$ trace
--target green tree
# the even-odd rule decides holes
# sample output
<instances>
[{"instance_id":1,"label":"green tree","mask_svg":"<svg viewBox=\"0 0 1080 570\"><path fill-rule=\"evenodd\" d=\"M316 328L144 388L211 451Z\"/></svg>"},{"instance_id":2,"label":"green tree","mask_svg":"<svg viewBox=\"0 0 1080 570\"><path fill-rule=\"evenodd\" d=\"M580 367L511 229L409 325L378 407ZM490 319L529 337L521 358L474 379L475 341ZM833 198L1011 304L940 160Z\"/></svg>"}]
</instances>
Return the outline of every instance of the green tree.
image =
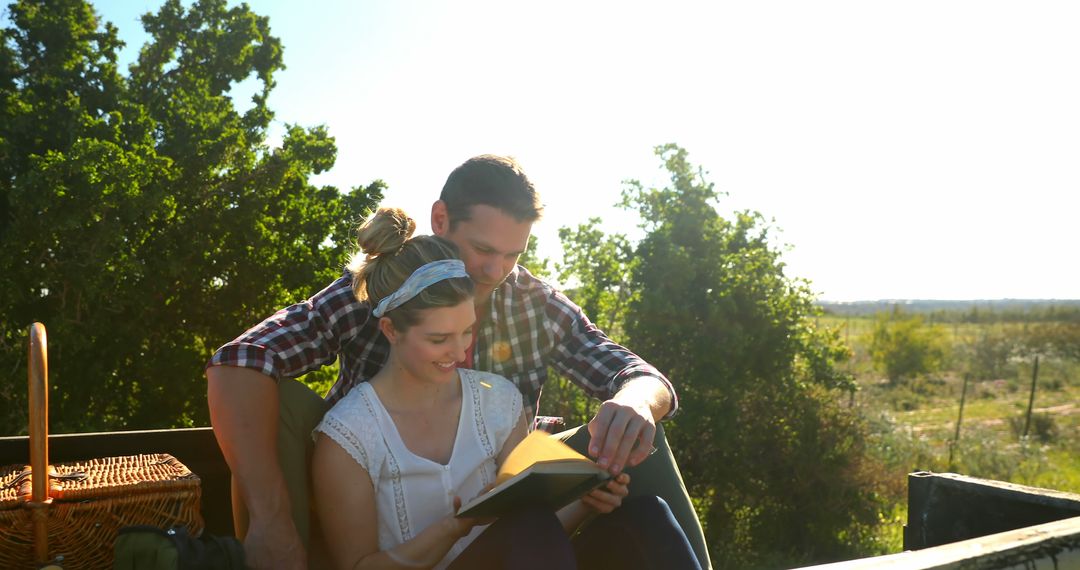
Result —
<instances>
[{"instance_id":1,"label":"green tree","mask_svg":"<svg viewBox=\"0 0 1080 570\"><path fill-rule=\"evenodd\" d=\"M862 419L838 403L838 392L854 389L852 378L837 366L851 355L835 330L816 328L813 318L818 312L806 283L786 277L779 252L769 244L768 228L759 213L741 212L728 221L716 212L718 193L688 161L686 151L672 144L655 149L670 176L669 186L650 189L635 181L627 182L622 205L639 211L646 234L624 261L631 265L627 280L617 285L597 278L605 264L588 260L584 269L570 265L569 272L581 282L607 288L607 292L630 291L623 324L626 344L668 374L678 389L681 412L668 423L668 434L692 496L697 500L714 562L721 568L775 567L843 558L872 551L867 542L882 503L876 494L882 487L876 467L864 450L866 429ZM564 235L591 244L604 239L581 229ZM619 238L609 251L623 252Z\"/></svg>"},{"instance_id":2,"label":"green tree","mask_svg":"<svg viewBox=\"0 0 1080 570\"><path fill-rule=\"evenodd\" d=\"M545 257L540 257L537 249L538 239L531 235L525 252L519 257L518 264L526 268L532 275L543 278L550 276L550 260Z\"/></svg>"},{"instance_id":3,"label":"green tree","mask_svg":"<svg viewBox=\"0 0 1080 570\"><path fill-rule=\"evenodd\" d=\"M614 338L619 338L627 307L634 297L632 289L627 286L635 264L633 247L624 234L605 235L599 228L602 222L600 218L590 218L588 222L573 229L566 227L560 228L559 235L564 253L563 262L558 264L559 278L565 282L572 280L576 281L570 295L594 321L598 326Z\"/></svg>"},{"instance_id":4,"label":"green tree","mask_svg":"<svg viewBox=\"0 0 1080 570\"><path fill-rule=\"evenodd\" d=\"M1080 322L1066 321L1062 322L1054 322L1040 323L1027 328L1021 336L1020 341L1026 354L1040 354L1063 359L1070 359L1074 361L1080 361Z\"/></svg>"},{"instance_id":5,"label":"green tree","mask_svg":"<svg viewBox=\"0 0 1080 570\"><path fill-rule=\"evenodd\" d=\"M1018 353L1017 339L1003 331L987 327L979 333L977 338L967 346L960 346L953 348L957 352L967 352L970 372L976 380L1002 378L1012 374L1007 372L1011 358ZM876 326L881 326L879 322Z\"/></svg>"},{"instance_id":6,"label":"green tree","mask_svg":"<svg viewBox=\"0 0 1080 570\"><path fill-rule=\"evenodd\" d=\"M884 372L892 384L904 379L940 370L947 353L947 341L941 327L926 325L920 315L905 316L901 312L879 314L874 325L870 347L871 358L878 369Z\"/></svg>"},{"instance_id":7,"label":"green tree","mask_svg":"<svg viewBox=\"0 0 1080 570\"><path fill-rule=\"evenodd\" d=\"M382 182L344 192L308 184L309 177L332 167L337 151L325 127L288 126L281 149L266 147L266 134L273 116L265 101L282 66L280 41L271 35L268 21L243 5L229 9L223 0L200 0L187 8L173 0L142 19L150 38L126 76L117 71L116 52L121 45L115 26L100 22L89 3L79 0L20 0L9 6L10 24L0 34L0 205L0 266L6 268L0 280L0 368L14 372L3 377L6 417L0 418L5 434L25 430L25 329L32 320L44 322L49 330L52 425L58 431L207 424L202 367L212 351L250 323L283 305L306 297L340 273L352 225L381 198ZM253 76L261 87L245 112L234 105L232 87Z\"/></svg>"},{"instance_id":8,"label":"green tree","mask_svg":"<svg viewBox=\"0 0 1080 570\"><path fill-rule=\"evenodd\" d=\"M632 292L627 286L633 259L633 248L625 236L620 234L606 235L598 228L602 222L599 218L591 218L588 222L575 228L563 227L558 230L564 254L562 261L556 264L559 279L569 287L565 292L605 334L617 342L621 340L625 312ZM563 417L569 426L584 424L591 420L599 404L552 369L549 374L550 380L545 384L542 413Z\"/></svg>"}]
</instances>

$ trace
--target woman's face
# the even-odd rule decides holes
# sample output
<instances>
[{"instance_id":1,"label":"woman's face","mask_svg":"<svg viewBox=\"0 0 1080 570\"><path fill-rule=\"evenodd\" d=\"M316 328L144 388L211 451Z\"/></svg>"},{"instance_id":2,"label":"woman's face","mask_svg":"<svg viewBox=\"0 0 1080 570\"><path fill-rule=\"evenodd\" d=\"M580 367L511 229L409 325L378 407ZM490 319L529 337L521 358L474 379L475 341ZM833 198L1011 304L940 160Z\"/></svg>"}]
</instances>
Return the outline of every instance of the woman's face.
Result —
<instances>
[{"instance_id":1,"label":"woman's face","mask_svg":"<svg viewBox=\"0 0 1080 570\"><path fill-rule=\"evenodd\" d=\"M453 380L458 363L465 360L466 351L471 343L473 326L476 320L472 297L454 306L426 309L420 312L420 321L403 332L392 332L388 334L394 353L394 361L416 380L442 383Z\"/></svg>"}]
</instances>

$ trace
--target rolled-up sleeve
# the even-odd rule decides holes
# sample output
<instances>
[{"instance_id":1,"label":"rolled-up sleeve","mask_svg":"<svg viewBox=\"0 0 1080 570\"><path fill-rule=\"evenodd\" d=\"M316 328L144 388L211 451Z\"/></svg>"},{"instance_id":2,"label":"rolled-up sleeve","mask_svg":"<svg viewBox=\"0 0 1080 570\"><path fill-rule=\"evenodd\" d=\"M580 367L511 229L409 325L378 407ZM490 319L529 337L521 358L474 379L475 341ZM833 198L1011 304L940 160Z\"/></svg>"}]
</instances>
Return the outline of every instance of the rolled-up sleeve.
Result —
<instances>
[{"instance_id":1,"label":"rolled-up sleeve","mask_svg":"<svg viewBox=\"0 0 1080 570\"><path fill-rule=\"evenodd\" d=\"M582 310L560 292L553 291L545 307L547 318L548 333L554 340L552 364L558 371L593 396L606 400L612 398L621 387L631 380L644 377L655 378L668 389L671 399L671 408L663 419L672 418L678 407L677 394L670 380L639 356L611 340L589 320Z\"/></svg>"},{"instance_id":2,"label":"rolled-up sleeve","mask_svg":"<svg viewBox=\"0 0 1080 570\"><path fill-rule=\"evenodd\" d=\"M206 366L233 366L255 369L277 380L296 377L335 361L342 345L355 336L370 314L365 305L357 301L351 287L351 281L347 276L339 279L307 300L283 308L217 350Z\"/></svg>"}]
</instances>

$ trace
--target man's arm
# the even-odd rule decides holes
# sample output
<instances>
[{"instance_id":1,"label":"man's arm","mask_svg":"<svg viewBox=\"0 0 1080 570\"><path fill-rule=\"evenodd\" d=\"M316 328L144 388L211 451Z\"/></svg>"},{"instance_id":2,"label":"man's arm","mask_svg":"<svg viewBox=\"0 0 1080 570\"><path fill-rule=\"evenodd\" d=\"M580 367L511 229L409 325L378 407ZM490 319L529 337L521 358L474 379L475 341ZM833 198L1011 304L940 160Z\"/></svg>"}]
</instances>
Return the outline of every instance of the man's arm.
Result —
<instances>
[{"instance_id":1,"label":"man's arm","mask_svg":"<svg viewBox=\"0 0 1080 570\"><path fill-rule=\"evenodd\" d=\"M651 451L657 421L672 415L677 408L677 398L670 382L657 370L631 351L613 342L585 316L581 309L560 293L553 292L546 306L547 325L555 341L551 364L588 392L604 400L589 426L591 440L589 452L604 467L616 475L626 467L636 465L645 459Z\"/></svg>"},{"instance_id":2,"label":"man's arm","mask_svg":"<svg viewBox=\"0 0 1080 570\"><path fill-rule=\"evenodd\" d=\"M292 519L290 502L284 478L278 462L277 443L278 415L278 388L273 379L255 370L230 366L213 366L207 369L209 410L216 438L236 481L249 514L249 527L244 542L247 565L252 568L306 568L306 553Z\"/></svg>"},{"instance_id":3,"label":"man's arm","mask_svg":"<svg viewBox=\"0 0 1080 570\"><path fill-rule=\"evenodd\" d=\"M289 495L278 457L279 401L277 378L294 377L333 361L344 343L357 336L368 314L352 293L350 279L343 277L309 299L279 311L218 350L207 366L208 400L214 432L250 516L250 525L244 541L248 564L257 567L303 568L306 563L302 542L292 517Z\"/></svg>"}]
</instances>

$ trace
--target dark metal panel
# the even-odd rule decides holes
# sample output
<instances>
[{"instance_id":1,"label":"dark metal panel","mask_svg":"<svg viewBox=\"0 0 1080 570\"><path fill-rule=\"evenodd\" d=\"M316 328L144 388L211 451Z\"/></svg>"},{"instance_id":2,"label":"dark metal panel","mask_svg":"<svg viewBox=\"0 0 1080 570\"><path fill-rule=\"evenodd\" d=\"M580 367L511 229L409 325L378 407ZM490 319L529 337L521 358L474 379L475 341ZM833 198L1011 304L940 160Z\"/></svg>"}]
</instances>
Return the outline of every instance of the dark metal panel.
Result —
<instances>
[{"instance_id":1,"label":"dark metal panel","mask_svg":"<svg viewBox=\"0 0 1080 570\"><path fill-rule=\"evenodd\" d=\"M1080 495L947 473L916 472L909 475L908 521L904 531L904 550L916 550L1027 527L1034 525L1080 516Z\"/></svg>"}]
</instances>

